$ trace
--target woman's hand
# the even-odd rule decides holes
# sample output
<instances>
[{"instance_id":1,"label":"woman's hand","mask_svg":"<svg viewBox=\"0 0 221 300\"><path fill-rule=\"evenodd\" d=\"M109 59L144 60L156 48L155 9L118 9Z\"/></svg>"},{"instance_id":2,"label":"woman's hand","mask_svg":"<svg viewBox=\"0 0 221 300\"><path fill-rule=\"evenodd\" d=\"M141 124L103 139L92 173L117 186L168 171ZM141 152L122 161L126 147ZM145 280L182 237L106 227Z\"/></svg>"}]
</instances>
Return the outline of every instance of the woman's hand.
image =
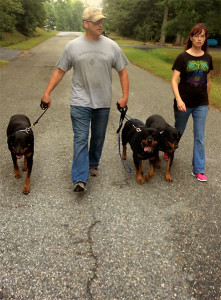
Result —
<instances>
[{"instance_id":1,"label":"woman's hand","mask_svg":"<svg viewBox=\"0 0 221 300\"><path fill-rule=\"evenodd\" d=\"M186 111L186 105L185 104L182 100L178 100L177 103L177 107L179 111L187 112Z\"/></svg>"}]
</instances>

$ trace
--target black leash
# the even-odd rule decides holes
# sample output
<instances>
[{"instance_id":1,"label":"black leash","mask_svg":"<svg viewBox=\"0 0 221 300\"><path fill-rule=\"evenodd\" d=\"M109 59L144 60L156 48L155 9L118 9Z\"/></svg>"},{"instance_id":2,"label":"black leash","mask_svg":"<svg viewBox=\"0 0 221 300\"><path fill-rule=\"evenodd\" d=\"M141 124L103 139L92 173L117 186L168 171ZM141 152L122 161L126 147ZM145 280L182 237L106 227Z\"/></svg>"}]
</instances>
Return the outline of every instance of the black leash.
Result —
<instances>
[{"instance_id":1,"label":"black leash","mask_svg":"<svg viewBox=\"0 0 221 300\"><path fill-rule=\"evenodd\" d=\"M127 110L128 110L128 107L126 106L123 108L122 109L118 103L117 104L117 108L120 112L121 113L119 123L119 127L117 131L115 132L118 133L118 141L119 155L124 168L126 169L129 174L132 173L132 170L130 166L126 164L124 160L122 159L120 145L120 131L122 127L124 118L125 118Z\"/></svg>"},{"instance_id":2,"label":"black leash","mask_svg":"<svg viewBox=\"0 0 221 300\"><path fill-rule=\"evenodd\" d=\"M38 123L41 118L46 112L48 108L47 108L45 109L44 110L44 111L37 120L33 123L29 129L32 129L37 123L38 125Z\"/></svg>"},{"instance_id":3,"label":"black leash","mask_svg":"<svg viewBox=\"0 0 221 300\"><path fill-rule=\"evenodd\" d=\"M31 126L24 129L19 130L15 133L20 132L25 132L26 134L30 134L31 131L34 126L38 123L41 118L46 112L48 108L46 108L42 114L40 116Z\"/></svg>"},{"instance_id":4,"label":"black leash","mask_svg":"<svg viewBox=\"0 0 221 300\"><path fill-rule=\"evenodd\" d=\"M139 126L137 127L133 124L132 124L135 129L137 132L141 132L141 128L139 128L145 126L137 120L132 118L126 114L128 107L126 106L125 108L121 108L119 104L117 102L117 109L119 110L121 114L120 116L119 127L116 133L118 133L118 145L120 158L123 165L125 169L129 174L132 173L132 170L130 166L126 164L124 160L122 159L120 145L120 131L122 127L124 119L124 118L128 120L128 121L130 120L134 122L134 123Z\"/></svg>"}]
</instances>

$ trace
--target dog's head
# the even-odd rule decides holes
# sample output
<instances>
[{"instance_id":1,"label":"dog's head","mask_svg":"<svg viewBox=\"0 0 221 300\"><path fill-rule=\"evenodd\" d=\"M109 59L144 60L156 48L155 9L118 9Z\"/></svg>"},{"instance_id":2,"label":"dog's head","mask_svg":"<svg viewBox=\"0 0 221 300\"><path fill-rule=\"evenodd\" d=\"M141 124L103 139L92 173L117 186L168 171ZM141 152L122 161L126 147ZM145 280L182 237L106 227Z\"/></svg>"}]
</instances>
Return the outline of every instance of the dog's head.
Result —
<instances>
[{"instance_id":1,"label":"dog's head","mask_svg":"<svg viewBox=\"0 0 221 300\"><path fill-rule=\"evenodd\" d=\"M13 152L16 156L17 158L21 158L23 155L33 151L33 146L34 138L33 133L31 129L26 129L24 130L20 130L16 132L11 136L8 137L8 144L9 150Z\"/></svg>"},{"instance_id":2,"label":"dog's head","mask_svg":"<svg viewBox=\"0 0 221 300\"><path fill-rule=\"evenodd\" d=\"M157 146L158 146L159 138L159 134L157 130L153 128L142 128L142 130L140 134L140 138L141 142L140 142L143 152L147 154L149 153L149 154L153 153Z\"/></svg>"},{"instance_id":3,"label":"dog's head","mask_svg":"<svg viewBox=\"0 0 221 300\"><path fill-rule=\"evenodd\" d=\"M170 153L175 152L175 151L178 147L179 141L181 137L179 130L173 127L170 127L166 129L162 134L164 145L166 147L166 151Z\"/></svg>"}]
</instances>

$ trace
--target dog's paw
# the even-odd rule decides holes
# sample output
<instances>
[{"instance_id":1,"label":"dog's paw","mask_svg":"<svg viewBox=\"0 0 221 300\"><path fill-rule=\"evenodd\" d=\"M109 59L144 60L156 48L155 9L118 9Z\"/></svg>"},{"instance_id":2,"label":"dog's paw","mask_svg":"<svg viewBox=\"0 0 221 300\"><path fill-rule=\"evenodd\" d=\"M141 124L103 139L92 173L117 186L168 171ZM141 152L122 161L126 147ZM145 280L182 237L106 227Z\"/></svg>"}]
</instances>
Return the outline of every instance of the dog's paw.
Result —
<instances>
[{"instance_id":1,"label":"dog's paw","mask_svg":"<svg viewBox=\"0 0 221 300\"><path fill-rule=\"evenodd\" d=\"M137 183L142 184L144 184L144 181L142 177L137 177Z\"/></svg>"},{"instance_id":2,"label":"dog's paw","mask_svg":"<svg viewBox=\"0 0 221 300\"><path fill-rule=\"evenodd\" d=\"M147 181L148 182L153 176L152 172L151 175L149 172L145 177L145 181Z\"/></svg>"},{"instance_id":3,"label":"dog's paw","mask_svg":"<svg viewBox=\"0 0 221 300\"><path fill-rule=\"evenodd\" d=\"M23 189L23 193L27 195L28 194L30 193L30 187L24 186Z\"/></svg>"},{"instance_id":4,"label":"dog's paw","mask_svg":"<svg viewBox=\"0 0 221 300\"><path fill-rule=\"evenodd\" d=\"M14 173L15 178L21 178L21 173L18 171Z\"/></svg>"},{"instance_id":5,"label":"dog's paw","mask_svg":"<svg viewBox=\"0 0 221 300\"><path fill-rule=\"evenodd\" d=\"M172 177L170 175L166 175L166 181L171 182L173 181Z\"/></svg>"}]
</instances>

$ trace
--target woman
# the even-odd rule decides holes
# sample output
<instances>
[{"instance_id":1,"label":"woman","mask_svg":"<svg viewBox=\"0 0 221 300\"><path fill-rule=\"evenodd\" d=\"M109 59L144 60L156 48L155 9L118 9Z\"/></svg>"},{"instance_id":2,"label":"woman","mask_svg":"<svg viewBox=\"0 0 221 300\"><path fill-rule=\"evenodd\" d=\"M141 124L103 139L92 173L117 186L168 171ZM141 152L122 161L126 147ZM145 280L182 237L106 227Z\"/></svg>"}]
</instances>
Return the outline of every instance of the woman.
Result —
<instances>
[{"instance_id":1,"label":"woman","mask_svg":"<svg viewBox=\"0 0 221 300\"><path fill-rule=\"evenodd\" d=\"M208 53L208 44L207 40L208 36L208 32L206 26L200 23L194 26L190 32L188 40L186 45L185 52L181 53L176 59L173 66L172 89L175 96L174 103L175 127L180 130L181 135L184 133L189 117L192 113L193 120L194 142L192 166L193 165L192 173L199 181L204 182L208 180L205 174L205 157L204 142L205 124L208 111L209 103L210 79L209 71L213 69L212 58ZM178 82L180 77L180 82Z\"/></svg>"}]
</instances>

